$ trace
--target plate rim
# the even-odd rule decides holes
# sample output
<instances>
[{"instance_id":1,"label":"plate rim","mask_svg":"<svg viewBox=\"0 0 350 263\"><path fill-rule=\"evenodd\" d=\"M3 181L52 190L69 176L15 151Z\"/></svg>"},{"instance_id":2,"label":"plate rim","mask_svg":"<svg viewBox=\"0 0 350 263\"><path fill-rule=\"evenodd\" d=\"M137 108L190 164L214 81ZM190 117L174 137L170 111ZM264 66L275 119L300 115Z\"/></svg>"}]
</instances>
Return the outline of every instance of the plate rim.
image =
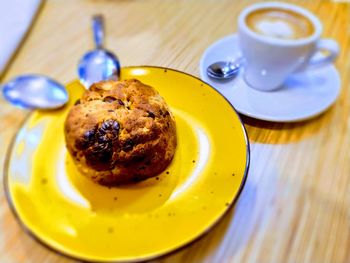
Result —
<instances>
[{"instance_id":1,"label":"plate rim","mask_svg":"<svg viewBox=\"0 0 350 263\"><path fill-rule=\"evenodd\" d=\"M194 78L207 85L226 101L231 107L237 116L243 132L246 148L246 160L244 174L237 193L222 214L206 229L192 239L178 246L159 254L141 258L122 260L93 260L81 257L74 256L60 250L48 244L33 232L22 220L16 209L13 201L11 197L8 180L9 180L8 170L14 145L18 137L20 130L30 117L34 114L35 110L30 110L19 124L16 131L12 137L9 145L6 150L3 169L3 184L5 197L10 210L24 232L39 244L57 255L65 257L69 259L86 262L99 263L125 262L130 263L143 262L151 260L160 259L173 254L188 247L194 243L201 239L217 226L228 213L236 203L241 194L247 180L250 164L250 144L248 134L243 122L238 112L232 104L218 91L211 85L200 78L191 74L175 69L167 67L147 65L141 65L139 66L129 66L121 67L126 69L141 68L153 68L167 70L187 75L188 76ZM66 85L75 81L76 79L67 83Z\"/></svg>"},{"instance_id":2,"label":"plate rim","mask_svg":"<svg viewBox=\"0 0 350 263\"><path fill-rule=\"evenodd\" d=\"M245 116L259 120L272 122L283 123L292 123L301 122L313 119L319 116L324 113L333 106L339 97L341 92L342 86L341 79L338 70L334 64L335 63L330 63L328 66L335 74L338 82L336 95L335 98L328 103L320 110L315 110L311 113L302 115L303 116L295 117L284 118L278 117L274 117L270 115L266 115L259 113L254 113L250 111L242 109L236 111ZM208 53L213 51L219 46L228 41L233 40L238 41L238 31L230 34L226 35L219 39L213 42L206 48L202 54L199 65L199 71L201 79L220 93L213 85L209 84L203 79L205 75L204 62L205 58L208 57Z\"/></svg>"}]
</instances>

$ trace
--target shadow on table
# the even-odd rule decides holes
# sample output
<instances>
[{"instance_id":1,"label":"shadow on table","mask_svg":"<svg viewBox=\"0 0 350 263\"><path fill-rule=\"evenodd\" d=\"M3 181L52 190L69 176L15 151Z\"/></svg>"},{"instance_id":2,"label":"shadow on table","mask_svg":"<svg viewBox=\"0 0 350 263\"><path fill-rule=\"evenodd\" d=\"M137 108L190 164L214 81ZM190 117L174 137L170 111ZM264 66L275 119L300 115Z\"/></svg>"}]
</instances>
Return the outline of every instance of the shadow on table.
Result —
<instances>
[{"instance_id":1,"label":"shadow on table","mask_svg":"<svg viewBox=\"0 0 350 263\"><path fill-rule=\"evenodd\" d=\"M319 132L325 127L329 126L330 121L333 115L334 107L333 107L324 113L313 118L308 120L292 123L282 123L272 122L260 120L245 116L241 115L241 118L246 128L248 135L250 141L253 142L271 144L286 144L300 141L313 136Z\"/></svg>"}]
</instances>

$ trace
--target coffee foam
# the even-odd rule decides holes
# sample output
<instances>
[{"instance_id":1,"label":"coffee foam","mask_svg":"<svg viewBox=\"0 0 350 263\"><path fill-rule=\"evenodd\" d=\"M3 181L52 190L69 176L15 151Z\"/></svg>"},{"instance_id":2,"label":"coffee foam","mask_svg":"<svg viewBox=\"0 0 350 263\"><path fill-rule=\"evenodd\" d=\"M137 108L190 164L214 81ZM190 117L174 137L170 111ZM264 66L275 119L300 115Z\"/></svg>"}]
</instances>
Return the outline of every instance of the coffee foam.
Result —
<instances>
[{"instance_id":1,"label":"coffee foam","mask_svg":"<svg viewBox=\"0 0 350 263\"><path fill-rule=\"evenodd\" d=\"M274 8L275 9L264 9L256 11L247 16L247 20L246 20L249 27L254 31L262 35L274 38L285 39L297 39L304 38L312 34L314 30L311 22L305 17L297 13L292 12L292 11Z\"/></svg>"},{"instance_id":2,"label":"coffee foam","mask_svg":"<svg viewBox=\"0 0 350 263\"><path fill-rule=\"evenodd\" d=\"M255 29L260 33L264 35L277 38L294 39L296 34L295 30L294 28L289 25L291 24L284 22L286 21L260 21L255 25Z\"/></svg>"}]
</instances>

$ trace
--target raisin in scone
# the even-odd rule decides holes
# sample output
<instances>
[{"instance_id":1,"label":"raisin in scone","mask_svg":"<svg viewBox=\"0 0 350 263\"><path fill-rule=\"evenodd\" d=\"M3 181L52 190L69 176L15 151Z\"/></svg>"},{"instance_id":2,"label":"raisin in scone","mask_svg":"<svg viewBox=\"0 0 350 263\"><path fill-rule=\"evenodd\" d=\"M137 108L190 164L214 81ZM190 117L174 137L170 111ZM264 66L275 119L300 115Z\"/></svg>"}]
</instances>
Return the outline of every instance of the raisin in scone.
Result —
<instances>
[{"instance_id":1,"label":"raisin in scone","mask_svg":"<svg viewBox=\"0 0 350 263\"><path fill-rule=\"evenodd\" d=\"M176 144L176 130L174 118L169 108L164 100L155 89L142 83L135 79L122 81L102 81L94 84L83 94L81 99L77 101L70 111L65 122L65 137L68 150L72 156L79 170L94 181L104 185L114 185L142 180L159 174L169 165L174 155Z\"/></svg>"}]
</instances>

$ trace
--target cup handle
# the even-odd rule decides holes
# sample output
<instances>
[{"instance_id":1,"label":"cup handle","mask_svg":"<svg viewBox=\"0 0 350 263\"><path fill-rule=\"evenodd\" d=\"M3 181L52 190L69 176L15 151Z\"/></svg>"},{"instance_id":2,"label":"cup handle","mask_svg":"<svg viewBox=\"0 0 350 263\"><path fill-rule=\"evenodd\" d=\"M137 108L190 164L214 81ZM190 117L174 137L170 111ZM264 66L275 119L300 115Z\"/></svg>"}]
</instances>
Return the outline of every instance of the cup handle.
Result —
<instances>
[{"instance_id":1,"label":"cup handle","mask_svg":"<svg viewBox=\"0 0 350 263\"><path fill-rule=\"evenodd\" d=\"M331 39L320 39L316 45L315 51L308 62L307 68L313 68L323 66L333 62L337 57L339 53L339 46L337 42L335 40ZM318 52L319 53L324 51L328 53L324 56L318 56Z\"/></svg>"}]
</instances>

